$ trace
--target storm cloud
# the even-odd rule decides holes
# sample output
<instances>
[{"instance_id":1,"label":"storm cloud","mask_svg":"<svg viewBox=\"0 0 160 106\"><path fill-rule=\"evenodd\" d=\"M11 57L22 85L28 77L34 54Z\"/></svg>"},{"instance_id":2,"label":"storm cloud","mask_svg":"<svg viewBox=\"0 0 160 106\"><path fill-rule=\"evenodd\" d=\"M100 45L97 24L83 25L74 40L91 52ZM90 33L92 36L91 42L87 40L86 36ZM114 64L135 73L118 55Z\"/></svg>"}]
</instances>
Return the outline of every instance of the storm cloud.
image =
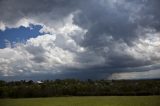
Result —
<instances>
[{"instance_id":1,"label":"storm cloud","mask_svg":"<svg viewBox=\"0 0 160 106\"><path fill-rule=\"evenodd\" d=\"M160 70L159 66L160 62L160 15L159 10L160 0L93 0L11 0L0 0L0 30L4 31L8 28L31 27L31 25L41 25L42 27L40 31L44 35L40 35L35 38L31 38L24 42L15 42L17 43L8 42L5 48L0 48L0 74L2 79L5 76L26 76L41 77L44 75L49 77L51 74L55 78L78 78L82 79L86 78L101 79L112 79L149 78L160 78Z\"/></svg>"}]
</instances>

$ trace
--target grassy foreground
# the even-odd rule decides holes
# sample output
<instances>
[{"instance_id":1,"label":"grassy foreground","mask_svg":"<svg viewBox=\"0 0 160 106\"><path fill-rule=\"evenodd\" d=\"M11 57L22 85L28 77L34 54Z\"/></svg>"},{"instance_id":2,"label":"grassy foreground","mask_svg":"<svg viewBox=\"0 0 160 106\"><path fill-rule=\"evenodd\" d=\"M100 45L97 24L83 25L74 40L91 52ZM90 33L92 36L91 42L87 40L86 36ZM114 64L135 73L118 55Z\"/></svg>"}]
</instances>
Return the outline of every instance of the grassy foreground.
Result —
<instances>
[{"instance_id":1,"label":"grassy foreground","mask_svg":"<svg viewBox=\"0 0 160 106\"><path fill-rule=\"evenodd\" d=\"M160 106L160 96L96 96L90 97L62 97L44 98L37 98L19 99L0 99L0 106Z\"/></svg>"}]
</instances>

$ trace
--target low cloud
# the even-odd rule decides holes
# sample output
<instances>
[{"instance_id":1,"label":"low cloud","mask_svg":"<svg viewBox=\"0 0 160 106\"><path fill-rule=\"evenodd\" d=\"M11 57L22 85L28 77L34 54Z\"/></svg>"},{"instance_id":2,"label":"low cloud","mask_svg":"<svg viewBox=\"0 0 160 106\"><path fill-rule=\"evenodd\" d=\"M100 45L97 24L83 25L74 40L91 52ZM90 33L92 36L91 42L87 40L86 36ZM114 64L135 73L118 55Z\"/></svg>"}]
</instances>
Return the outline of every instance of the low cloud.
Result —
<instances>
[{"instance_id":1,"label":"low cloud","mask_svg":"<svg viewBox=\"0 0 160 106\"><path fill-rule=\"evenodd\" d=\"M159 78L160 72L159 68L158 70L153 70L141 72L129 72L115 73L111 75L108 79L150 79Z\"/></svg>"}]
</instances>

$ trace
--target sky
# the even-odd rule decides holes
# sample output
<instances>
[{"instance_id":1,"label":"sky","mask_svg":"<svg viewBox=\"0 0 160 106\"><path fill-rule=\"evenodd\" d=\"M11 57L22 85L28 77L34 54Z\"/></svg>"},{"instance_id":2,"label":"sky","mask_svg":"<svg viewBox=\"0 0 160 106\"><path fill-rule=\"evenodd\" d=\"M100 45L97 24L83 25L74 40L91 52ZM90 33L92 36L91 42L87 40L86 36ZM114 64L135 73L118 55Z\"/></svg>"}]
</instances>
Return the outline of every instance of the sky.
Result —
<instances>
[{"instance_id":1,"label":"sky","mask_svg":"<svg viewBox=\"0 0 160 106\"><path fill-rule=\"evenodd\" d=\"M0 0L0 80L33 80L56 79L72 78L79 79L151 79L160 78L160 1L158 0Z\"/></svg>"}]
</instances>

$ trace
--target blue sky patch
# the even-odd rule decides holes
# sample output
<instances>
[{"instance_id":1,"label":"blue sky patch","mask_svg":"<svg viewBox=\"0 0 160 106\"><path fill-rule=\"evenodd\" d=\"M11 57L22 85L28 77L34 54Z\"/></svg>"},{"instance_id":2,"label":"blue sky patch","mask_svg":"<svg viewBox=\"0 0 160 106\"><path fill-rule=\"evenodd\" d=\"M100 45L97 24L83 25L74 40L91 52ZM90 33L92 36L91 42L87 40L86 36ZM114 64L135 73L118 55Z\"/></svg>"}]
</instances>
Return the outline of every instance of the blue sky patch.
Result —
<instances>
[{"instance_id":1,"label":"blue sky patch","mask_svg":"<svg viewBox=\"0 0 160 106\"><path fill-rule=\"evenodd\" d=\"M42 35L44 33L40 33L39 30L43 27L39 25L29 25L31 26L26 28L21 26L22 27L16 28L8 28L4 31L0 31L0 48L4 48L6 47L5 44L5 40L7 40L11 42L18 42L25 41L30 38L34 38L38 36L38 35Z\"/></svg>"}]
</instances>

